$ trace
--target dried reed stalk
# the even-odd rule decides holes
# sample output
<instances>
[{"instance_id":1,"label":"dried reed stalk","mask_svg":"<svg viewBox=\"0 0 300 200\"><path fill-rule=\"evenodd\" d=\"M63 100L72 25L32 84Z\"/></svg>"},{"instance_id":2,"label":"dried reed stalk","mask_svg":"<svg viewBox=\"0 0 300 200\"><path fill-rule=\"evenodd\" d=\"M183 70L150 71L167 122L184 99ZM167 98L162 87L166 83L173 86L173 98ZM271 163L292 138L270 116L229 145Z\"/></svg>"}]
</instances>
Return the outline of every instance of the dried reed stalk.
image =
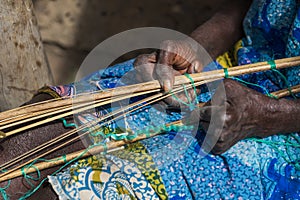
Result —
<instances>
[{"instance_id":1,"label":"dried reed stalk","mask_svg":"<svg viewBox=\"0 0 300 200\"><path fill-rule=\"evenodd\" d=\"M74 159L79 158L83 158L104 152L105 150L103 146L96 146L87 151L86 153L86 149L81 150L73 153L67 154L64 158L60 157L55 158L50 162L41 162L34 165L37 168L29 168L26 170L26 174L28 174L36 172L36 169L41 170L42 170L58 166L64 164L73 160ZM118 141L114 141L107 143L107 151L114 150L119 150L118 148L122 147L127 144L142 140L147 138L147 136L145 135L141 135L136 138L132 140L129 141L125 140ZM16 170L9 173L4 176L0 177L0 183L18 177L22 176L23 174L21 170ZM275 97L281 98L290 95L290 93L289 89L284 89L272 93L272 95L277 96ZM300 91L300 85L298 85L291 88L292 92L296 93ZM169 126L173 124L180 125L183 123L180 121L176 121L174 122L166 125ZM158 133L153 133L151 137L158 135L161 132L156 132ZM202 107L203 107L205 103L201 103L197 106Z\"/></svg>"},{"instance_id":2,"label":"dried reed stalk","mask_svg":"<svg viewBox=\"0 0 300 200\"><path fill-rule=\"evenodd\" d=\"M120 87L103 91L97 93L93 93L89 95L88 100L86 95L79 95L76 99L76 103L82 103L93 100L99 100L99 99L116 97L120 95L124 95L131 94L139 92L148 92L150 93L154 90L161 89L160 83L156 80L151 81L143 83ZM66 99L54 101L48 101L45 103L39 103L31 106L27 106L14 109L11 111L5 111L0 114L0 121L29 113L36 112L43 110L51 109L67 105L71 105L75 102L73 98L66 98ZM236 76L251 73L265 71L270 69L270 64L267 62L260 62L258 63L250 64L246 65L233 67L228 69L228 76ZM215 71L203 72L199 73L191 74L191 76L195 82L206 80L215 79L222 79L225 75L223 70L213 70ZM300 56L295 57L280 59L274 61L277 69L281 69L300 65ZM190 83L190 81L185 75L175 77L175 81L174 86Z\"/></svg>"}]
</instances>

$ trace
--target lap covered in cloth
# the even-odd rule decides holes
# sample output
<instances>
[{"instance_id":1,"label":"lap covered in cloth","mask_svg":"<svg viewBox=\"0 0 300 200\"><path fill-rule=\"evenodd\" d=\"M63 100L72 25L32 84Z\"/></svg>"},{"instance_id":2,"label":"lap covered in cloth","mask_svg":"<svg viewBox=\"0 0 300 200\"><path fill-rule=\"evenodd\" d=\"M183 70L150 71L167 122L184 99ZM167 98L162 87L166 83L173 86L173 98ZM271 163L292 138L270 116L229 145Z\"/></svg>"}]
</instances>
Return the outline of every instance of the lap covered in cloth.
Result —
<instances>
[{"instance_id":1,"label":"lap covered in cloth","mask_svg":"<svg viewBox=\"0 0 300 200\"><path fill-rule=\"evenodd\" d=\"M265 142L258 142L254 140L248 139L239 142L224 154L218 156L202 154L199 138L205 133L200 129L195 134L192 130L167 131L163 134L128 145L123 150L100 155L95 155L89 158L80 160L64 171L54 176L50 176L49 180L60 199L280 199L300 199L300 172L299 168L300 156L300 149L292 146L283 145L287 143L299 144L300 138L298 133L293 133L286 135L275 135L264 139ZM281 1L269 0L267 1L254 1L245 19L244 25L246 36L237 46L235 50L218 59L219 63L225 67L229 67L236 64L240 65L299 55L300 47L300 33L299 12L296 1ZM79 87L81 92L102 90L126 84L126 79L122 80L123 75L133 69L133 59L97 72L87 77L78 83L62 86L50 87L61 96L73 96ZM181 113L174 112L163 112L155 106L146 106L126 116L123 120L112 122L106 126L109 132L116 132L120 126L130 127L131 131L143 130L155 126L160 127L167 123L181 119ZM286 81L277 73L273 71L264 72L241 76L240 79L260 85L271 92L294 85L299 84L299 66L280 71L286 77ZM96 113L79 116L80 121L92 120L111 111L111 107L100 107ZM207 101L213 96L211 92L204 89L197 99L201 101ZM261 90L261 88L254 87L254 89ZM75 85L80 86L75 90Z\"/></svg>"}]
</instances>

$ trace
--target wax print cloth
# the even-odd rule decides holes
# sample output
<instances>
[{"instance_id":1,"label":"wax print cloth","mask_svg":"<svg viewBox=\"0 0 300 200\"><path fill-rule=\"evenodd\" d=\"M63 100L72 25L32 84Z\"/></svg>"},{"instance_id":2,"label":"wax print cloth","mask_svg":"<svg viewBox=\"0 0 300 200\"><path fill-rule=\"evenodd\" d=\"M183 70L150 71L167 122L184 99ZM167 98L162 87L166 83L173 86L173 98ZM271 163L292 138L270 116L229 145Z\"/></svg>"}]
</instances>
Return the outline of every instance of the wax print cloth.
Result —
<instances>
[{"instance_id":1,"label":"wax print cloth","mask_svg":"<svg viewBox=\"0 0 300 200\"><path fill-rule=\"evenodd\" d=\"M126 146L124 150L91 157L77 162L64 171L54 176L50 176L49 180L60 199L300 199L300 173L299 169L300 149L296 147L300 140L299 134L277 135L265 138L263 143L248 139L239 142L224 154L217 156L209 154L204 156L201 150L201 137L206 133L199 128L196 132L189 130L169 130L160 135ZM244 22L245 36L230 53L219 59L216 68L259 62L300 55L300 9L296 1L290 0L254 0ZM94 73L77 83L63 86L50 87L61 96L71 96L82 92L103 90L128 84L132 78L133 65L134 59ZM180 119L188 110L166 112L157 106L147 106L132 113L121 120L116 120L106 125L104 129L108 132L117 132L121 129L135 131L142 130L147 131L147 127L160 127L167 123ZM242 80L259 85L271 92L300 83L299 72L299 66L279 71L286 77L286 81L275 71L264 72L241 76ZM100 107L93 113L84 113L77 117L82 121L88 121L105 115L114 109L112 105L105 107ZM205 102L211 98L213 91L202 88L202 92L198 97L199 101ZM261 92L266 92L262 88L251 85L248 86ZM130 102L138 101L134 97Z\"/></svg>"}]
</instances>

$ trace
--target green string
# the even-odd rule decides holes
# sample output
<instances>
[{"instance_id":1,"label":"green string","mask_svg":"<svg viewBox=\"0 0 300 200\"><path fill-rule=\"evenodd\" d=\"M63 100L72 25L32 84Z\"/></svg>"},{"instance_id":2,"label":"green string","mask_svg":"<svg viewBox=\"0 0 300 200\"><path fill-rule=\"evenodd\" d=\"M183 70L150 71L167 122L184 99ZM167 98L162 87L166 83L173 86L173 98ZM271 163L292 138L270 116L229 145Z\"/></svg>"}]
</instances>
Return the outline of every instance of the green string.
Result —
<instances>
[{"instance_id":1,"label":"green string","mask_svg":"<svg viewBox=\"0 0 300 200\"><path fill-rule=\"evenodd\" d=\"M191 109L191 110L195 109L196 105L192 103L192 99L191 101L190 96L187 89L185 85L183 83L182 87L183 86L185 94L189 103L187 103L180 99L171 91L170 92L173 98L177 101L184 105L185 105ZM190 75L186 73L184 75L189 79L193 88L195 96L195 101L197 105L199 103L197 97L196 87L194 81Z\"/></svg>"},{"instance_id":2,"label":"green string","mask_svg":"<svg viewBox=\"0 0 300 200\"><path fill-rule=\"evenodd\" d=\"M250 140L262 143L269 144L280 145L278 146L282 145L285 146L289 146L297 148L300 148L300 144L287 142L276 142L272 141L271 143L271 141L267 141L263 139L255 138L251 138L248 140Z\"/></svg>"},{"instance_id":3,"label":"green string","mask_svg":"<svg viewBox=\"0 0 300 200\"><path fill-rule=\"evenodd\" d=\"M275 99L279 99L277 97L273 95L264 87L260 85L253 83L248 82L236 77L230 76L228 74L228 70L227 68L223 68L225 76L225 78L229 78L233 80L235 80L239 82L244 84L245 85L250 85L252 86L261 88L267 96L271 97Z\"/></svg>"},{"instance_id":4,"label":"green string","mask_svg":"<svg viewBox=\"0 0 300 200\"><path fill-rule=\"evenodd\" d=\"M99 132L93 134L93 136L97 136L99 135L103 136L104 139L109 138L111 138L117 141L122 140L126 140L130 141L138 137L139 135L144 134L145 134L147 138L154 134L155 133L159 132L163 132L172 130L176 131L181 130L192 130L193 128L193 126L189 125L176 125L170 124L172 125L153 126L148 126L147 128L133 132L130 131L122 133L111 133L105 134L101 131L97 131Z\"/></svg>"},{"instance_id":5,"label":"green string","mask_svg":"<svg viewBox=\"0 0 300 200\"><path fill-rule=\"evenodd\" d=\"M193 79L190 75L191 74L186 73L184 74L190 81L194 91L195 99L195 100L198 105L199 102L197 98L197 92L194 80Z\"/></svg>"},{"instance_id":6,"label":"green string","mask_svg":"<svg viewBox=\"0 0 300 200\"><path fill-rule=\"evenodd\" d=\"M294 166L296 170L300 170L300 166L296 159L296 161L292 161L292 157L288 148L287 147L289 147L300 148L300 144L291 143L287 142L279 142L269 141L262 139L254 138L250 138L246 140L249 140L261 143L266 144L273 148L287 163ZM282 149L281 151L278 146L283 146L287 148L286 149L287 157L284 153Z\"/></svg>"},{"instance_id":7,"label":"green string","mask_svg":"<svg viewBox=\"0 0 300 200\"><path fill-rule=\"evenodd\" d=\"M68 162L67 161L66 155L63 155L62 157L64 162Z\"/></svg>"},{"instance_id":8,"label":"green string","mask_svg":"<svg viewBox=\"0 0 300 200\"><path fill-rule=\"evenodd\" d=\"M68 128L73 127L78 128L78 126L74 123L69 123L65 120L67 119L61 118L60 119L62 122L65 128Z\"/></svg>"},{"instance_id":9,"label":"green string","mask_svg":"<svg viewBox=\"0 0 300 200\"><path fill-rule=\"evenodd\" d=\"M149 128L145 130L145 134L147 138L151 136L150 131L150 130L154 130L150 128L153 128L153 126L150 126L146 128Z\"/></svg>"},{"instance_id":10,"label":"green string","mask_svg":"<svg viewBox=\"0 0 300 200\"><path fill-rule=\"evenodd\" d=\"M184 91L186 96L190 106L192 104L190 96L188 93L188 90L187 90L185 85L183 85Z\"/></svg>"},{"instance_id":11,"label":"green string","mask_svg":"<svg viewBox=\"0 0 300 200\"><path fill-rule=\"evenodd\" d=\"M35 160L31 163L30 164L25 166L22 168L21 169L22 174L25 180L31 187L32 191L36 191L35 188L34 183L33 185L32 181L39 181L41 176L39 169L33 164L37 163L39 161L47 162L51 162L56 161L63 160L65 164L67 162L66 155L64 155L59 158L49 160L47 159L40 158ZM30 168L34 168L37 174L37 177L33 177L33 176L27 174L27 172ZM32 195L35 192L32 192L31 195L27 196L26 197L26 198ZM26 192L25 196L27 194Z\"/></svg>"},{"instance_id":12,"label":"green string","mask_svg":"<svg viewBox=\"0 0 300 200\"><path fill-rule=\"evenodd\" d=\"M98 143L90 146L78 156L75 158L66 163L61 167L53 173L50 175L53 176L61 171L66 167L75 161L79 159L91 149L97 146L101 146L101 144L104 148L104 152L107 152L107 148L106 144L102 143ZM45 178L33 189L28 192L23 196L19 199L22 200L24 200L31 196L42 186L44 182L48 180L48 178ZM39 171L37 168L37 172L39 173ZM35 160L34 163L36 162Z\"/></svg>"},{"instance_id":13,"label":"green string","mask_svg":"<svg viewBox=\"0 0 300 200\"><path fill-rule=\"evenodd\" d=\"M191 107L193 106L189 104L180 99L171 91L171 94L174 99L182 104L188 106L186 107Z\"/></svg>"},{"instance_id":14,"label":"green string","mask_svg":"<svg viewBox=\"0 0 300 200\"><path fill-rule=\"evenodd\" d=\"M50 175L53 176L59 172L67 166L73 162L79 159L91 149L97 146L101 146L102 144L104 151L101 153L106 154L107 152L107 145L104 143L99 143L90 146L78 156L68 162L66 162L66 155L65 155L60 158L52 160L41 159L37 159L30 164L22 168L22 174L27 182L32 186L33 186L32 180L34 181L38 181L40 177L40 171L34 165L37 161L41 160L51 162L55 160L61 160L61 159L65 161L65 164L53 173ZM149 126L146 130L142 131L144 134L148 134L150 135L154 132L160 129L162 132L174 130L175 131L189 130L193 130L194 127L191 125L175 125L173 124L169 126L165 125L163 125L160 127ZM37 191L48 178L45 178L33 189L28 192L22 197L19 199L24 200L29 197ZM114 137L116 140L125 139L134 139L139 135L136 133L132 135L120 135L115 137L114 134L106 134L110 137ZM36 170L37 174L37 177L35 178L26 174L27 170L32 167ZM5 189L9 187L9 185L4 188ZM6 195L6 193L4 194L3 195L1 191L2 196ZM8 200L6 199L4 198L4 200Z\"/></svg>"},{"instance_id":15,"label":"green string","mask_svg":"<svg viewBox=\"0 0 300 200\"><path fill-rule=\"evenodd\" d=\"M288 137L288 141L287 142L296 146L297 144L298 146L299 149L300 147L300 143L297 143L299 144L292 142L291 138L292 139L293 138L298 142L300 142L299 141L295 134L291 134L291 137ZM300 171L300 158L297 158L293 163L296 169ZM298 155L296 155L291 153L289 148L286 148L287 153L291 161L293 161L293 157L296 156Z\"/></svg>"},{"instance_id":16,"label":"green string","mask_svg":"<svg viewBox=\"0 0 300 200\"><path fill-rule=\"evenodd\" d=\"M100 135L101 136L104 138L106 138L106 135L101 131L97 131L90 133L91 136L96 137Z\"/></svg>"},{"instance_id":17,"label":"green string","mask_svg":"<svg viewBox=\"0 0 300 200\"><path fill-rule=\"evenodd\" d=\"M223 68L224 72L224 74L225 78L229 78L233 80L235 80L239 82L244 84L245 85L250 85L252 86L261 88L267 96L277 99L277 97L273 95L265 88L264 87L257 84L251 83L243 80L236 77L229 76L228 71L228 69L227 68ZM271 64L272 64L271 67L272 69L273 65L272 62ZM275 66L276 68L276 65Z\"/></svg>"},{"instance_id":18,"label":"green string","mask_svg":"<svg viewBox=\"0 0 300 200\"><path fill-rule=\"evenodd\" d=\"M267 96L271 97L272 98L278 99L278 98L270 93L269 92L266 88L257 84L251 83L243 80L236 77L229 77L230 79L235 80L242 83L246 85L249 85L261 88Z\"/></svg>"},{"instance_id":19,"label":"green string","mask_svg":"<svg viewBox=\"0 0 300 200\"><path fill-rule=\"evenodd\" d=\"M0 187L0 193L3 199L4 200L9 200L9 196L7 195L6 190L10 187L11 181L12 180L8 180L8 184L7 182L6 186L2 187ZM1 170L3 171L1 172L7 172L5 171Z\"/></svg>"},{"instance_id":20,"label":"green string","mask_svg":"<svg viewBox=\"0 0 300 200\"><path fill-rule=\"evenodd\" d=\"M36 166L34 166L34 163L38 161L37 160L35 161L29 165L27 166L22 167L21 171L23 176L25 180L31 187L32 188L34 188L35 187L33 183L30 181L37 181L39 180L41 175L40 176L40 172ZM37 173L37 177L33 177L33 176L27 174L27 172L30 168L34 168Z\"/></svg>"},{"instance_id":21,"label":"green string","mask_svg":"<svg viewBox=\"0 0 300 200\"><path fill-rule=\"evenodd\" d=\"M270 65L271 70L277 69L276 68L276 64L274 60L271 60L266 62Z\"/></svg>"},{"instance_id":22,"label":"green string","mask_svg":"<svg viewBox=\"0 0 300 200\"><path fill-rule=\"evenodd\" d=\"M115 140L131 140L135 139L138 135L142 133L146 135L146 137L150 137L152 133L157 132L157 130L164 132L174 130L174 131L191 130L195 127L192 126L184 125L173 125L173 124L169 126L163 125L159 127L150 126L144 130L137 131L134 133L129 134L128 132L124 133L116 134L113 133L105 134L101 131L95 133L91 133L92 136L96 136L100 135L104 138L111 138ZM37 181L40 177L40 173L38 169L34 166L35 160L33 163L23 168L22 169L22 173L27 182L32 186L34 185L29 180ZM255 138L251 138L251 140L263 143L268 144L277 150L278 153L289 163L293 164L296 162L291 162L284 154L276 145L280 145L296 147L298 148L300 145L293 143L279 143L267 141L260 139ZM92 148L99 145L103 145L104 149L103 153L107 153L107 147L105 143L92 145L88 148L81 154L77 157L68 162L66 162L66 156L61 156L65 163L64 165L52 174L52 176L59 172L71 163L79 159ZM194 107L196 105L192 105L191 99L190 99L185 85L183 85L185 93L187 97L190 104L188 104L180 99L172 93L172 96L178 101L185 105L190 107ZM250 85L262 88L268 96L274 97L269 93L267 89L259 85L247 82L240 79L234 77L230 77L231 78L248 85ZM30 191L24 195L21 199L25 199L29 197L38 190L41 186L48 178L44 178L36 188ZM37 172L37 177L35 178L26 174L26 170L33 167ZM77 127L77 125L73 123L68 123L63 117L61 119L65 127ZM197 96L196 89L194 81L189 74L184 74L189 78L194 89L195 96ZM1 195L5 198L5 190L9 187L10 181L5 188L0 188ZM276 70L280 73L276 68L275 62L269 61L272 70ZM224 68L225 79L229 77L228 72L227 68ZM299 167L300 170L300 165L295 167ZM284 78L286 77L281 74ZM196 100L198 102L197 97Z\"/></svg>"},{"instance_id":23,"label":"green string","mask_svg":"<svg viewBox=\"0 0 300 200\"><path fill-rule=\"evenodd\" d=\"M298 162L299 159L295 161L288 147L299 148L300 148L300 140L296 137L293 138L299 143L297 143L290 141L290 137L284 142L278 142L263 140L265 139L252 138L248 139L257 142L266 144L273 148L286 162L295 167L295 169L300 170L300 165ZM236 80L244 84L253 86L261 88L266 94L267 96L278 99L277 97L273 95L264 87L257 84L251 83L240 79L235 77L229 77L228 75L228 71L225 67L224 69L224 73L226 78L230 78L234 80ZM268 61L269 66L270 64L270 69L278 74L284 81L291 95L295 98L297 98L296 97L291 90L291 88L286 78L281 72L276 69L276 64L274 60L270 61ZM284 146L286 150L286 154L281 150L280 150L278 146Z\"/></svg>"},{"instance_id":24,"label":"green string","mask_svg":"<svg viewBox=\"0 0 300 200\"><path fill-rule=\"evenodd\" d=\"M288 90L291 96L295 99L297 99L297 98L292 91L292 90L288 81L284 75L278 70L276 68L276 64L274 60L270 60L272 61L268 61L268 63L270 66L271 70L275 72L283 79Z\"/></svg>"},{"instance_id":25,"label":"green string","mask_svg":"<svg viewBox=\"0 0 300 200\"><path fill-rule=\"evenodd\" d=\"M229 77L228 69L227 68L223 68L224 72L224 76L225 78L229 78Z\"/></svg>"}]
</instances>

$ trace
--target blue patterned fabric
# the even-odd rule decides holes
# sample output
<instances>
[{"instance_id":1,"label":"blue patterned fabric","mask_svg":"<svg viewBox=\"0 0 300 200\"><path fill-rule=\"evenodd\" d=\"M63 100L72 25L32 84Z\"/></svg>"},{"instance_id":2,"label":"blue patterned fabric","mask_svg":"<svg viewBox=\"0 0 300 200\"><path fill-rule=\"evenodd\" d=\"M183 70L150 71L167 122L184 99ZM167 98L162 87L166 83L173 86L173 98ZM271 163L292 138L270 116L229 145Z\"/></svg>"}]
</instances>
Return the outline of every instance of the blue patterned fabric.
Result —
<instances>
[{"instance_id":1,"label":"blue patterned fabric","mask_svg":"<svg viewBox=\"0 0 300 200\"><path fill-rule=\"evenodd\" d=\"M106 155L105 158L98 156L99 157L93 156L88 161L82 160L78 162L63 173L59 173L56 177L49 177L49 181L54 189L58 194L61 199L79 199L77 200L87 199L159 199L158 195L151 186L149 182L142 173L140 169L136 165L136 164L125 159L121 159L116 156L110 155Z\"/></svg>"},{"instance_id":2,"label":"blue patterned fabric","mask_svg":"<svg viewBox=\"0 0 300 200\"><path fill-rule=\"evenodd\" d=\"M203 155L197 139L204 133L201 129L196 132L184 131L177 132L169 131L161 135L141 141L151 156L162 179L169 199L277 199L300 199L300 171L296 169L295 164L300 164L300 148L287 147L281 143L294 143L299 144L300 138L298 133L286 135L277 135L266 138L263 143L249 139L241 141L221 156ZM244 27L246 36L243 40L242 46L237 53L239 65L300 55L300 10L296 0L281 1L277 0L254 0L252 5L244 21ZM124 79L124 74L132 70L133 59L101 71L95 73L78 83L66 86L52 87L60 96L69 96L79 92L102 90L128 84L131 74L129 72ZM117 127L129 127L133 130L143 129L151 126L155 126L180 119L183 113L169 112L161 112L157 107L147 106L146 107L129 115L125 120L116 121L109 125L112 132ZM275 71L262 72L238 77L244 80L261 85L271 92L294 85L300 84L299 67L295 67L280 71L286 76L287 83ZM62 181L68 182L68 171L51 178L55 190L62 200L65 195L71 195L67 191L63 191ZM111 111L111 107L100 107L94 115L88 115L92 120ZM197 98L201 101L208 101L212 95L208 90L202 90L202 94ZM74 185L69 188L73 191L72 195L78 197L78 187ZM278 143L278 145L270 145L266 142ZM111 156L107 155L107 159L114 160ZM98 197L90 195L90 199ZM260 88L253 88L262 92ZM85 167L83 170L89 171Z\"/></svg>"},{"instance_id":3,"label":"blue patterned fabric","mask_svg":"<svg viewBox=\"0 0 300 200\"><path fill-rule=\"evenodd\" d=\"M259 0L254 0L252 5L244 21L244 28L246 36L243 40L242 47L237 51L238 63L240 65L271 60L300 55L300 39L299 35L300 33L299 8L295 0L282 1L274 0L267 0L263 1ZM271 92L283 88L287 88L285 81L275 72L270 71L268 72L259 73L243 76L242 78L251 82L257 83L267 88ZM280 70L287 79L289 86L300 84L299 74L300 70L299 66L292 68Z\"/></svg>"}]
</instances>

